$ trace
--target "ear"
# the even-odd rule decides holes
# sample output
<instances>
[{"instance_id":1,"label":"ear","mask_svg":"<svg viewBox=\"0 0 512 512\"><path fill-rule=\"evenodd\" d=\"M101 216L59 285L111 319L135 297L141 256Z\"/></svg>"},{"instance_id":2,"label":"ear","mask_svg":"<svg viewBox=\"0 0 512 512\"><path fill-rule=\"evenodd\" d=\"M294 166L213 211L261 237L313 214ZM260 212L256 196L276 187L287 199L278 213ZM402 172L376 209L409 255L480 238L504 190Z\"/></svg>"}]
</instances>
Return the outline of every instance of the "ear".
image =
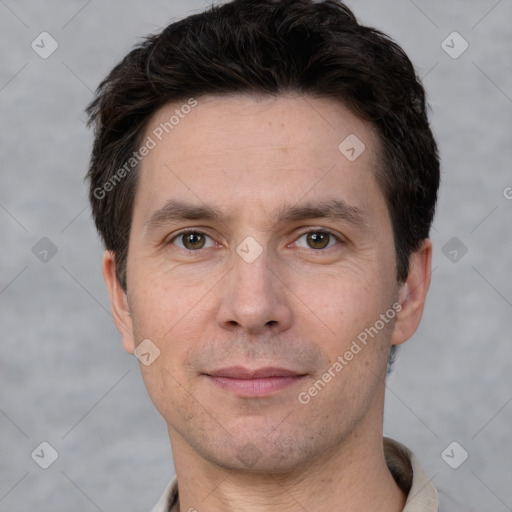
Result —
<instances>
[{"instance_id":1,"label":"ear","mask_svg":"<svg viewBox=\"0 0 512 512\"><path fill-rule=\"evenodd\" d=\"M411 254L409 261L409 273L407 279L401 286L399 293L399 301L401 305L401 309L397 315L392 337L392 345L398 345L409 339L415 332L420 322L422 316L427 293L430 285L431 275L432 244L429 239L425 239L419 249L415 252Z\"/></svg>"},{"instance_id":2,"label":"ear","mask_svg":"<svg viewBox=\"0 0 512 512\"><path fill-rule=\"evenodd\" d=\"M111 251L105 251L102 266L104 279L106 283L110 298L111 307L115 323L123 338L123 346L128 353L133 354L135 348L132 319L130 314L126 292L123 289L117 277L115 265L115 254Z\"/></svg>"}]
</instances>

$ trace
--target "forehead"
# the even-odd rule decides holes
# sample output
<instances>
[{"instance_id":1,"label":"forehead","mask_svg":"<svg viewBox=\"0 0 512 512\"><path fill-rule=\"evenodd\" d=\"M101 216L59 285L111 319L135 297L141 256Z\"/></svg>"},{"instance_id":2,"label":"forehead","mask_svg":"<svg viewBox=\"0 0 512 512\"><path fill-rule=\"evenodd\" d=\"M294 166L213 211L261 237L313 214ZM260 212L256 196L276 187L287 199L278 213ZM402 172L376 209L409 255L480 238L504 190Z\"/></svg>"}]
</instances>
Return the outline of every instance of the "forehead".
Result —
<instances>
[{"instance_id":1,"label":"forehead","mask_svg":"<svg viewBox=\"0 0 512 512\"><path fill-rule=\"evenodd\" d=\"M275 96L260 96L245 94L237 94L201 97L168 104L157 110L148 123L146 135L153 137L160 146L172 143L184 150L194 147L194 152L188 156L193 158L201 156L205 147L210 155L215 152L216 143L219 152L225 149L237 150L241 144L245 151L261 143L267 143L269 149L289 148L295 145L295 149L314 154L325 151L327 145L336 150L341 142L350 134L359 135L371 152L378 139L371 124L359 118L340 102L329 98L315 98L305 95L291 93ZM196 140L204 134L208 134L208 139ZM252 139L247 140L248 134Z\"/></svg>"},{"instance_id":2,"label":"forehead","mask_svg":"<svg viewBox=\"0 0 512 512\"><path fill-rule=\"evenodd\" d=\"M258 97L242 94L227 96L208 96L167 105L158 110L149 121L144 138L153 146L141 163L136 205L145 217L173 197L201 203L214 198L217 205L231 205L242 216L244 207L252 206L253 214L265 211L264 204L272 202L275 207L280 202L295 203L302 197L309 199L330 192L335 192L358 201L358 207L365 208L365 203L375 200L361 192L377 192L374 172L378 163L378 138L372 126L356 116L340 102L298 95L286 95L274 97Z\"/></svg>"}]
</instances>

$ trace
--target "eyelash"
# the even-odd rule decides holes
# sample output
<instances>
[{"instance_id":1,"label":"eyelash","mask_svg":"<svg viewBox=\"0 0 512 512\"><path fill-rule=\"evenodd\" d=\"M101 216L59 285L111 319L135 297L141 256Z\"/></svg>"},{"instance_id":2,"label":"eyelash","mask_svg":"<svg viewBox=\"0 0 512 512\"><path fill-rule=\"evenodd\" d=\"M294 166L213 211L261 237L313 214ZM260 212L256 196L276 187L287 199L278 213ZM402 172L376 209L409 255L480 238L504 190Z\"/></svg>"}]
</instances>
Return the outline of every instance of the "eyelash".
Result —
<instances>
[{"instance_id":1,"label":"eyelash","mask_svg":"<svg viewBox=\"0 0 512 512\"><path fill-rule=\"evenodd\" d=\"M323 228L321 229L311 229L307 231L303 232L297 237L296 241L308 234L313 233L319 233L326 234L335 239L339 243L344 243L343 239L329 230ZM204 235L208 237L213 240L213 238L205 232L197 229L186 229L176 234L168 241L166 245L174 245L174 241L190 233ZM188 253L200 252L203 248L195 250L188 249L175 246L176 248ZM309 248L315 252L324 252L330 249L335 246L331 246L321 249L317 249Z\"/></svg>"}]
</instances>

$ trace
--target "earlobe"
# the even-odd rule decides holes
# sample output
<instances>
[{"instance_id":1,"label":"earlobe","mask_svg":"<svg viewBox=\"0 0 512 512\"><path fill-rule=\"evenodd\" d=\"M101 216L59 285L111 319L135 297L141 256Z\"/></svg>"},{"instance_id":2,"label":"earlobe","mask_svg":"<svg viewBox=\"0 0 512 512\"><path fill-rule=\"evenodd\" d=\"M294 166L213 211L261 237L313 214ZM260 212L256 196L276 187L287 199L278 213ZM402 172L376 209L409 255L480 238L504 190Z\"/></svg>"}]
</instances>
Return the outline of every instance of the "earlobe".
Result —
<instances>
[{"instance_id":1,"label":"earlobe","mask_svg":"<svg viewBox=\"0 0 512 512\"><path fill-rule=\"evenodd\" d=\"M420 322L423 312L427 293L430 285L431 275L432 244L429 239L425 239L419 249L415 252L411 254L409 262L409 273L407 279L402 285L399 291L399 301L401 305L401 311L398 313L392 336L392 344L397 345L402 343L409 339L415 332Z\"/></svg>"},{"instance_id":2,"label":"earlobe","mask_svg":"<svg viewBox=\"0 0 512 512\"><path fill-rule=\"evenodd\" d=\"M115 254L111 251L105 251L103 258L103 262L102 266L104 279L109 293L112 312L115 323L123 338L123 346L128 353L133 354L135 346L133 331L133 326L128 304L127 296L117 278L115 262Z\"/></svg>"}]
</instances>

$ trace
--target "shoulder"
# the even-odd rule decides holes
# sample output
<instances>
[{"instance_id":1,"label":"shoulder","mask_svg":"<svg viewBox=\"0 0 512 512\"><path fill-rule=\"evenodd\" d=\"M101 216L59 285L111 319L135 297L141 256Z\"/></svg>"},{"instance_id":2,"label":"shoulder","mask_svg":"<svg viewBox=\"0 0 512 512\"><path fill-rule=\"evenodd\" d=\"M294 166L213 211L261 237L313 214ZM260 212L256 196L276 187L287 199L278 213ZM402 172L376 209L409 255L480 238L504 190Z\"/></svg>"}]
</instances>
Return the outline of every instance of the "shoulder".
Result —
<instances>
[{"instance_id":1,"label":"shoulder","mask_svg":"<svg viewBox=\"0 0 512 512\"><path fill-rule=\"evenodd\" d=\"M156 505L152 508L151 512L171 512L177 499L177 480L175 476L167 486Z\"/></svg>"}]
</instances>

